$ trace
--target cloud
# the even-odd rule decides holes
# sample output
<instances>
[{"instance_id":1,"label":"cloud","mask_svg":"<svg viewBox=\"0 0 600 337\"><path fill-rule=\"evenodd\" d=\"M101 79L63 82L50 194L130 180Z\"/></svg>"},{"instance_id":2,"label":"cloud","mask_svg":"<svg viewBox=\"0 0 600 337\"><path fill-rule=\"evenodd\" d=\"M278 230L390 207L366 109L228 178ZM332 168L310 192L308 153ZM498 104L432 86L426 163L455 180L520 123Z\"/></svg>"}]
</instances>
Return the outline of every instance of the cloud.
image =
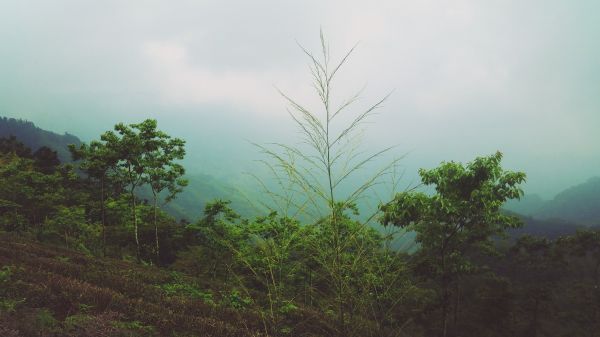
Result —
<instances>
[{"instance_id":1,"label":"cloud","mask_svg":"<svg viewBox=\"0 0 600 337\"><path fill-rule=\"evenodd\" d=\"M565 187L547 183L554 176L572 177L573 184L598 172L600 165L600 97L597 92L600 85L600 23L595 16L600 9L599 1L515 0L400 1L381 0L374 3L357 0L307 1L235 0L226 3L184 0L120 1L25 0L3 2L0 6L0 19L9 29L0 30L0 114L31 119L46 128L77 133L90 138L119 121L131 122L148 117L158 118L161 124L186 135L189 146L204 154L209 136L231 144L219 150L220 157L238 158L236 137L251 137L284 142L294 141L291 123L287 124L284 101L277 93L274 85L311 108L317 108L305 57L295 44L296 40L311 51L319 52L319 26L326 33L334 60L360 40L360 45L334 84L335 98L339 101L368 84L358 107L364 107L394 89L393 95L369 127L365 140L372 147L400 143L400 151L412 151L412 167L433 165L441 160L465 160L500 148L513 166L531 172L532 189L549 193ZM229 128L227 136L218 130Z\"/></svg>"}]
</instances>

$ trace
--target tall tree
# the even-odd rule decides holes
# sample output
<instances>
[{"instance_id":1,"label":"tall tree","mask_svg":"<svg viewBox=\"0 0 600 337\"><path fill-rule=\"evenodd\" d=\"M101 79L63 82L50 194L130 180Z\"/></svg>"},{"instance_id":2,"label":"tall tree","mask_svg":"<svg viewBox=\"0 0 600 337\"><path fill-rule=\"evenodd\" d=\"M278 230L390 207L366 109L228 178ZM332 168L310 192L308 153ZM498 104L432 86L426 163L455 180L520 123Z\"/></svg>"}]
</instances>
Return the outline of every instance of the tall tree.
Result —
<instances>
[{"instance_id":1,"label":"tall tree","mask_svg":"<svg viewBox=\"0 0 600 337\"><path fill-rule=\"evenodd\" d=\"M136 256L139 262L141 255L136 200L136 192L139 187L145 184L149 184L154 196L155 215L154 220L156 226L156 215L158 198L160 192L166 189L170 192L166 200L171 200L186 184L185 180L181 179L185 169L174 161L178 159L182 159L185 153L183 139L172 139L165 133L157 129L157 120L148 119L140 123L127 125L123 123L116 124L114 128L115 132L109 131L102 135L108 154L114 155L118 175L126 187L128 192L131 204L131 217L134 230L134 235L136 246ZM158 255L158 231L156 227L156 247Z\"/></svg>"},{"instance_id":2,"label":"tall tree","mask_svg":"<svg viewBox=\"0 0 600 337\"><path fill-rule=\"evenodd\" d=\"M128 125L121 123L115 125L114 129L117 133L109 131L102 135L102 139L106 141L106 145L110 152L115 153L118 159L116 166L120 177L127 188L130 200L131 212L131 219L134 230L134 237L136 245L136 257L139 262L141 259L141 253L139 237L138 222L136 202L136 189L143 184L144 164L143 156L146 151L154 149L148 149L142 141L138 129L144 125L153 122L148 120L140 124L134 124Z\"/></svg>"},{"instance_id":3,"label":"tall tree","mask_svg":"<svg viewBox=\"0 0 600 337\"><path fill-rule=\"evenodd\" d=\"M154 213L153 220L155 232L155 253L158 264L160 258L159 240L157 219L158 205L158 200L161 193L166 190L168 193L165 197L165 204L174 199L183 189L188 184L187 180L182 178L185 173L184 167L174 161L183 159L185 155L184 140L177 138L172 138L165 133L156 129L156 121L152 123L143 123L140 127L140 134L141 140L145 145L148 150L144 155L144 164L146 173L143 181L149 185L153 196L153 203Z\"/></svg>"},{"instance_id":4,"label":"tall tree","mask_svg":"<svg viewBox=\"0 0 600 337\"><path fill-rule=\"evenodd\" d=\"M451 295L451 287L460 291L459 282L460 275L472 271L475 266L467 255L474 252L488 252L494 249L492 236L500 234L507 228L517 227L521 224L518 219L500 212L500 207L509 199L519 198L522 194L519 185L525 181L525 173L506 171L501 168L502 153L498 152L488 157L479 157L466 165L454 162L444 162L437 168L429 170L421 169L419 173L422 181L426 186L435 186L435 194L429 195L421 192L411 191L397 194L391 202L381 206L383 212L382 223L410 229L417 233L416 240L420 245L418 256L426 276L430 277L437 283L440 292L439 298L442 311L440 323L440 336L447 336Z\"/></svg>"}]
</instances>

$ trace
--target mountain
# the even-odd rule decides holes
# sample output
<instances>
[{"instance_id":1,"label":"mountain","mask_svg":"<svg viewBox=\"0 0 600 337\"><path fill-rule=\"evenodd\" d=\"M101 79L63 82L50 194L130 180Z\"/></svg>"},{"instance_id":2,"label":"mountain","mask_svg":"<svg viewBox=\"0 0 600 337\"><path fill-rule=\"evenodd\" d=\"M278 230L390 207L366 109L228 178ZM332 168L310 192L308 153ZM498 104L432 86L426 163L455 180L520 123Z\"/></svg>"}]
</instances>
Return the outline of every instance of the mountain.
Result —
<instances>
[{"instance_id":1,"label":"mountain","mask_svg":"<svg viewBox=\"0 0 600 337\"><path fill-rule=\"evenodd\" d=\"M596 225L600 224L600 177L594 177L582 184L570 188L558 194L554 199L546 202L533 216L540 219L545 219L558 218L584 225Z\"/></svg>"},{"instance_id":2,"label":"mountain","mask_svg":"<svg viewBox=\"0 0 600 337\"><path fill-rule=\"evenodd\" d=\"M29 121L18 119L4 117L0 117L0 137L5 137L14 136L21 142L34 151L43 146L46 146L56 151L61 162L71 162L71 156L67 146L72 143L78 145L81 143L80 139L73 135L66 133L62 135L39 128L33 123Z\"/></svg>"},{"instance_id":3,"label":"mountain","mask_svg":"<svg viewBox=\"0 0 600 337\"><path fill-rule=\"evenodd\" d=\"M188 179L189 184L172 202L166 205L165 210L173 216L179 219L185 219L189 221L195 221L202 215L205 205L212 200L219 199L227 200L231 201L231 206L234 211L245 217L249 217L257 215L257 210L252 207L242 191L234 187L234 185L206 174L201 174L190 174L185 177Z\"/></svg>"},{"instance_id":4,"label":"mountain","mask_svg":"<svg viewBox=\"0 0 600 337\"><path fill-rule=\"evenodd\" d=\"M587 227L579 225L560 219L537 219L525 216L517 215L523 223L522 228L510 229L506 232L511 238L515 239L524 235L529 235L539 237L544 237L551 240L557 239L559 236L571 235L582 229Z\"/></svg>"},{"instance_id":5,"label":"mountain","mask_svg":"<svg viewBox=\"0 0 600 337\"><path fill-rule=\"evenodd\" d=\"M581 184L569 188L559 193L551 200L544 201L538 195L527 195L519 201L512 201L505 204L504 209L529 217L536 221L550 221L556 224L561 223L569 223L584 226L591 226L600 225L600 177L594 177Z\"/></svg>"},{"instance_id":6,"label":"mountain","mask_svg":"<svg viewBox=\"0 0 600 337\"><path fill-rule=\"evenodd\" d=\"M519 214L530 217L537 213L544 206L545 202L539 195L535 194L529 194L524 196L519 200L514 199L507 202L504 207L506 209Z\"/></svg>"}]
</instances>

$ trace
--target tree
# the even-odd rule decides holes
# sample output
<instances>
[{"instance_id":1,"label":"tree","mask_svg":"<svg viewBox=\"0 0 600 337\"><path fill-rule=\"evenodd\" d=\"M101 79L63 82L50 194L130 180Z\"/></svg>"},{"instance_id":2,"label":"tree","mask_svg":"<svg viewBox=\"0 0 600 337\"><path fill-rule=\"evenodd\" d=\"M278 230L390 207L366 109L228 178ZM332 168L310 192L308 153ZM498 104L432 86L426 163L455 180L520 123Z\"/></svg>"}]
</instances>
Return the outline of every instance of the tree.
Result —
<instances>
[{"instance_id":1,"label":"tree","mask_svg":"<svg viewBox=\"0 0 600 337\"><path fill-rule=\"evenodd\" d=\"M185 186L185 180L180 179L184 172L182 165L174 163L174 159L182 159L185 153L183 146L185 141L178 139L172 139L162 131L157 130L157 120L148 119L140 123L127 125L120 123L114 126L116 133L109 131L103 134L101 138L105 143L106 151L110 155L100 159L106 159L105 164L116 165L117 175L124 183L128 190L131 204L131 215L136 246L136 256L139 262L141 256L138 223L138 217L136 209L136 189L145 184L149 184L154 196L155 215L154 220L156 228L155 235L156 247L158 255L158 233L156 217L158 194L166 188L170 193L166 200L172 199L182 186Z\"/></svg>"},{"instance_id":2,"label":"tree","mask_svg":"<svg viewBox=\"0 0 600 337\"><path fill-rule=\"evenodd\" d=\"M32 153L31 149L23 144L22 142L18 141L14 135L9 136L11 137L5 138L0 138L0 153L7 154L12 153L19 157L24 158L32 159Z\"/></svg>"},{"instance_id":3,"label":"tree","mask_svg":"<svg viewBox=\"0 0 600 337\"><path fill-rule=\"evenodd\" d=\"M218 275L227 264L230 263L237 249L238 238L234 230L234 223L239 220L240 216L230 208L228 201L218 199L206 204L204 208L204 216L194 224L190 224L186 227L192 234L198 246L190 249L194 251L194 259L200 261L196 263L204 272L208 271L212 280L216 279ZM202 270L196 270L197 273L202 272ZM225 274L230 273L226 269Z\"/></svg>"},{"instance_id":4,"label":"tree","mask_svg":"<svg viewBox=\"0 0 600 337\"><path fill-rule=\"evenodd\" d=\"M417 257L422 268L421 273L433 279L439 288L439 301L442 309L440 335L445 337L448 333L448 320L452 287L456 288L458 294L460 275L474 271L475 266L469 258L469 254L494 251L493 236L502 234L505 229L520 226L519 219L500 212L500 207L509 199L519 198L523 193L519 185L525 181L525 173L506 171L501 168L502 153L498 152L488 157L479 157L466 165L454 162L444 162L436 169L418 171L425 186L435 186L435 193L431 195L414 191L398 193L392 201L381 206L383 213L382 224L402 227L417 232L416 241L421 245ZM455 327L458 310L455 303Z\"/></svg>"},{"instance_id":5,"label":"tree","mask_svg":"<svg viewBox=\"0 0 600 337\"><path fill-rule=\"evenodd\" d=\"M175 198L177 194L181 192L188 183L183 177L185 170L183 166L175 162L175 160L182 160L185 155L185 141L178 138L172 138L165 133L156 129L156 122L144 125L140 130L140 136L147 149L152 149L144 154L145 177L143 181L149 185L153 196L153 203L154 211L153 222L155 230L155 253L158 264L160 255L159 250L159 242L157 218L158 204L158 198L162 191L166 190L168 193L165 198L165 203L169 202Z\"/></svg>"},{"instance_id":6,"label":"tree","mask_svg":"<svg viewBox=\"0 0 600 337\"><path fill-rule=\"evenodd\" d=\"M526 322L523 335L537 337L543 317L548 317L551 313L543 314L548 303L552 301L553 293L559 284L560 278L564 275L565 267L564 252L553 242L547 239L525 235L518 239L514 246L508 251L508 258L511 262L512 278L517 289L521 292L522 306L526 311L524 315Z\"/></svg>"},{"instance_id":7,"label":"tree","mask_svg":"<svg viewBox=\"0 0 600 337\"><path fill-rule=\"evenodd\" d=\"M50 228L46 229L50 231L54 231L59 235L63 235L65 246L73 248L72 243L74 243L77 248L88 251L96 238L94 228L94 224L90 224L85 217L85 210L81 207L71 207L71 208L60 206L52 217L46 220L46 225Z\"/></svg>"},{"instance_id":8,"label":"tree","mask_svg":"<svg viewBox=\"0 0 600 337\"><path fill-rule=\"evenodd\" d=\"M46 174L50 174L54 172L56 168L60 165L60 160L58 159L57 152L45 146L43 146L36 150L33 154L33 158L35 162L36 168L41 172Z\"/></svg>"},{"instance_id":9,"label":"tree","mask_svg":"<svg viewBox=\"0 0 600 337\"><path fill-rule=\"evenodd\" d=\"M93 141L88 144L82 143L78 148L73 144L68 146L74 161L82 160L79 167L82 170L91 178L99 182L100 192L100 207L102 230L102 245L103 255L106 255L106 191L107 183L110 179L110 172L115 170L118 159L118 154L115 150L115 145L109 146L109 141L115 141L113 134L108 133L102 136L100 141Z\"/></svg>"}]
</instances>

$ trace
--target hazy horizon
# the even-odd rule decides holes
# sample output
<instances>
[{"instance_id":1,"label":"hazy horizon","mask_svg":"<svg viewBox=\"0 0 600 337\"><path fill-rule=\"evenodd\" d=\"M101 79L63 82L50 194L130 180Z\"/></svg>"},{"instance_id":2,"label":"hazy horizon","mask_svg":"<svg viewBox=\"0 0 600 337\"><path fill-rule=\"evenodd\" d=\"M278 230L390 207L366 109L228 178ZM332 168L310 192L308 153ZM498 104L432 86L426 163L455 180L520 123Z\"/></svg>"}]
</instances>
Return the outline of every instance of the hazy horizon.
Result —
<instances>
[{"instance_id":1,"label":"hazy horizon","mask_svg":"<svg viewBox=\"0 0 600 337\"><path fill-rule=\"evenodd\" d=\"M232 1L229 7L217 2L171 1L134 2L108 1L101 3L62 0L58 1L7 1L0 4L0 18L9 29L0 30L0 115L30 120L41 128L60 133L69 132L88 142L118 122L132 123L156 117L162 130L187 141L189 173L200 172L237 179L243 171L252 170L258 152L249 142L298 142L294 126L275 87L314 107L307 59L296 42L317 53L320 26L326 35L335 61L360 40L358 48L341 72L335 89L338 102L367 85L358 107L363 107L392 91L390 99L367 126L364 141L367 150L396 145L394 155L409 154L403 161L407 183L415 179L418 167L432 168L442 161L465 161L500 150L505 154L504 167L527 172L526 191L548 199L563 190L600 174L600 46L600 23L595 17L600 9L599 2L513 1L400 2L391 0L368 4L358 1L304 2Z\"/></svg>"}]
</instances>

